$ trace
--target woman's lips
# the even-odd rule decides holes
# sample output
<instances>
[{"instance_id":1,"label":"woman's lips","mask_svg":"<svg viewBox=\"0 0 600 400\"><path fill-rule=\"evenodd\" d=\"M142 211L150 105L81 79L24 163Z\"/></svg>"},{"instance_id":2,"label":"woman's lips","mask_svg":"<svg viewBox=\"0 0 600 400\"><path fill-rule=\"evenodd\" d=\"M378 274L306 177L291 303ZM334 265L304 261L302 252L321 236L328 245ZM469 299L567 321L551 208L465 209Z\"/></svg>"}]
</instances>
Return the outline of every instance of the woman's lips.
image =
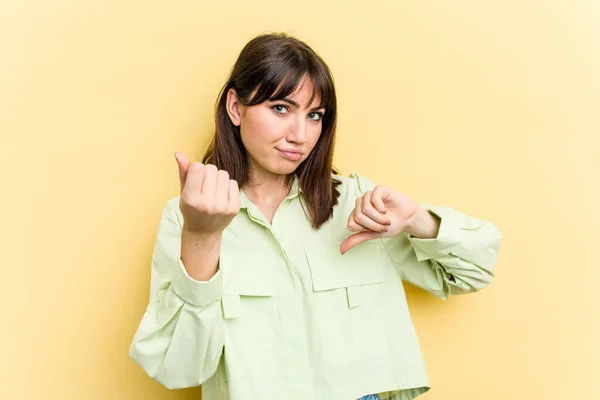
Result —
<instances>
[{"instance_id":1,"label":"woman's lips","mask_svg":"<svg viewBox=\"0 0 600 400\"><path fill-rule=\"evenodd\" d=\"M301 159L302 155L301 153L293 151L287 150L283 150L277 149L284 157L288 159L293 161L297 161Z\"/></svg>"}]
</instances>

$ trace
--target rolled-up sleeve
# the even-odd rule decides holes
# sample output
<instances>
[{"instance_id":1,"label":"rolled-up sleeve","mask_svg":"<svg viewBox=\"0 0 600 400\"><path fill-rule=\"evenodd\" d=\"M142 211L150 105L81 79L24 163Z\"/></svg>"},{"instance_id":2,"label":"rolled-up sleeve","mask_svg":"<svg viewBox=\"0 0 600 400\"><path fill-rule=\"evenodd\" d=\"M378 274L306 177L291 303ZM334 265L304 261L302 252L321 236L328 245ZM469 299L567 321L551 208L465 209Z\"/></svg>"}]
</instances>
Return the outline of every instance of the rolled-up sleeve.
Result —
<instances>
[{"instance_id":1,"label":"rolled-up sleeve","mask_svg":"<svg viewBox=\"0 0 600 400\"><path fill-rule=\"evenodd\" d=\"M405 236L414 251L414 260L408 257L405 264L397 266L406 280L432 293L441 298L446 298L450 295L471 293L482 289L492 281L502 238L500 231L490 222L470 217L449 207L423 205L428 211L441 219L440 227L437 237L432 239L420 239L407 234ZM414 268L428 267L433 274L425 278L422 273L414 273Z\"/></svg>"},{"instance_id":2,"label":"rolled-up sleeve","mask_svg":"<svg viewBox=\"0 0 600 400\"><path fill-rule=\"evenodd\" d=\"M180 257L182 220L178 206L178 198L170 200L165 206L159 226L152 258L150 301L138 327L130 348L130 356L150 376L166 387L172 389L199 386L215 373L223 350L224 337L220 302L222 295L222 274L220 270L208 281L202 282L192 279L187 273Z\"/></svg>"}]
</instances>

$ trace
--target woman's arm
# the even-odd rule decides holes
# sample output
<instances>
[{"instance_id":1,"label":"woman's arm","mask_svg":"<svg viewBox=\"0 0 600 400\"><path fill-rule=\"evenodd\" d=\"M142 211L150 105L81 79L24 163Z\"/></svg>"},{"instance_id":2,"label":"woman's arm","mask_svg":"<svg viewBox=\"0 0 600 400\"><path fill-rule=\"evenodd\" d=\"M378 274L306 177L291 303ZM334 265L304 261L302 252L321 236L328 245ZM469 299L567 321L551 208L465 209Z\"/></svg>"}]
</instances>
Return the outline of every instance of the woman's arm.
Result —
<instances>
[{"instance_id":1,"label":"woman's arm","mask_svg":"<svg viewBox=\"0 0 600 400\"><path fill-rule=\"evenodd\" d=\"M451 295L464 294L478 291L491 283L502 237L501 233L492 223L474 218L447 207L420 205L424 209L441 221L435 238L418 238L408 232L394 237L381 239L387 252L402 279L415 285L443 299Z\"/></svg>"},{"instance_id":2,"label":"woman's arm","mask_svg":"<svg viewBox=\"0 0 600 400\"><path fill-rule=\"evenodd\" d=\"M355 209L352 215L357 216L358 224L350 218L349 225L360 232L349 239L341 246L343 251L363 240L380 239L401 278L443 299L450 295L470 293L481 289L490 283L493 278L502 235L492 223L471 217L448 207L431 206L415 204L403 194L393 193L388 189L375 190L376 184L355 173L350 177L356 179L357 189L356 196L365 196L373 206L364 207L360 200L362 212ZM391 223L386 231L377 230L386 224L377 225L367 219L367 215L373 215L375 219ZM388 206L388 213L377 213L377 209L382 210ZM364 226L370 226L372 230L361 232ZM389 200L387 205L382 199L387 197Z\"/></svg>"},{"instance_id":3,"label":"woman's arm","mask_svg":"<svg viewBox=\"0 0 600 400\"><path fill-rule=\"evenodd\" d=\"M185 261L191 271L208 271L201 265L204 261L196 259L202 256L200 242L188 236L188 244L196 243L193 249L182 245L182 220L177 212L179 205L177 197L166 204L159 226L152 259L150 302L140 323L130 348L130 355L148 375L170 389L199 386L215 373L223 350L223 331L221 310L219 305L222 294L222 276L219 270L208 281L198 281L191 278L181 258L182 249L186 254ZM214 251L207 248L205 253L214 253Z\"/></svg>"}]
</instances>

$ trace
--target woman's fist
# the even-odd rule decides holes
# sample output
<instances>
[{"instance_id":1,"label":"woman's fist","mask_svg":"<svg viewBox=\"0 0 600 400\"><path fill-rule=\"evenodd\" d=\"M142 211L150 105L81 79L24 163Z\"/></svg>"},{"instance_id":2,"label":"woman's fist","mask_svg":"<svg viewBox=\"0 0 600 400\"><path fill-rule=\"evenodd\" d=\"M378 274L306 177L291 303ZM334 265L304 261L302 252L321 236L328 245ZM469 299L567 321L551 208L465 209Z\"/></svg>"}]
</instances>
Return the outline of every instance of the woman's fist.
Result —
<instances>
[{"instance_id":1,"label":"woman's fist","mask_svg":"<svg viewBox=\"0 0 600 400\"><path fill-rule=\"evenodd\" d=\"M348 237L342 244L340 250L342 255L358 244L368 240L395 236L402 232L411 230L414 225L414 217L420 206L403 194L392 190L384 186L378 185L371 191L365 192L363 196L356 199L356 206L349 216L348 221L348 229L353 232L358 232Z\"/></svg>"},{"instance_id":2,"label":"woman's fist","mask_svg":"<svg viewBox=\"0 0 600 400\"><path fill-rule=\"evenodd\" d=\"M230 179L227 171L219 170L212 164L205 165L198 162L191 163L183 153L174 153L178 164L181 188L180 199L180 209L184 218L184 229L190 232L209 235L220 234L231 222L240 209L240 194L237 182Z\"/></svg>"}]
</instances>

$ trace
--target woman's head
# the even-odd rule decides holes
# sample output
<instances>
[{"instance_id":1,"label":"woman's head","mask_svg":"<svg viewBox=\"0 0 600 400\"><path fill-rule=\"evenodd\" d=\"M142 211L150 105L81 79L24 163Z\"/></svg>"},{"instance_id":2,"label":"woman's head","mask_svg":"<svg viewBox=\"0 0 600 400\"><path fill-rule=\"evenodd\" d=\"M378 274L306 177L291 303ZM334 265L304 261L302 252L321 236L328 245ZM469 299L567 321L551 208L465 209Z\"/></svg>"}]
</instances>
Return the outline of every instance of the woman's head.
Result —
<instances>
[{"instance_id":1,"label":"woman's head","mask_svg":"<svg viewBox=\"0 0 600 400\"><path fill-rule=\"evenodd\" d=\"M335 187L331 179L335 129L337 116L335 88L330 70L322 59L307 45L299 40L284 34L260 35L248 42L239 55L228 81L222 89L216 104L216 131L202 162L215 164L218 168L228 171L241 187L248 182L249 172L261 175L283 175L292 180L294 173L298 176L301 190L305 193L314 225L319 226L329 218L335 201Z\"/></svg>"},{"instance_id":2,"label":"woman's head","mask_svg":"<svg viewBox=\"0 0 600 400\"><path fill-rule=\"evenodd\" d=\"M226 105L227 113L232 124L239 129L239 134L245 150L249 172L262 176L273 175L280 175L287 176L295 171L310 155L321 135L324 115L326 111L326 106L319 104L321 95L317 94L310 78L306 77L301 80L290 94L281 96L271 97L263 102L253 105L248 105L248 98L256 97L256 90L247 97L242 97L232 88L227 92Z\"/></svg>"}]
</instances>

